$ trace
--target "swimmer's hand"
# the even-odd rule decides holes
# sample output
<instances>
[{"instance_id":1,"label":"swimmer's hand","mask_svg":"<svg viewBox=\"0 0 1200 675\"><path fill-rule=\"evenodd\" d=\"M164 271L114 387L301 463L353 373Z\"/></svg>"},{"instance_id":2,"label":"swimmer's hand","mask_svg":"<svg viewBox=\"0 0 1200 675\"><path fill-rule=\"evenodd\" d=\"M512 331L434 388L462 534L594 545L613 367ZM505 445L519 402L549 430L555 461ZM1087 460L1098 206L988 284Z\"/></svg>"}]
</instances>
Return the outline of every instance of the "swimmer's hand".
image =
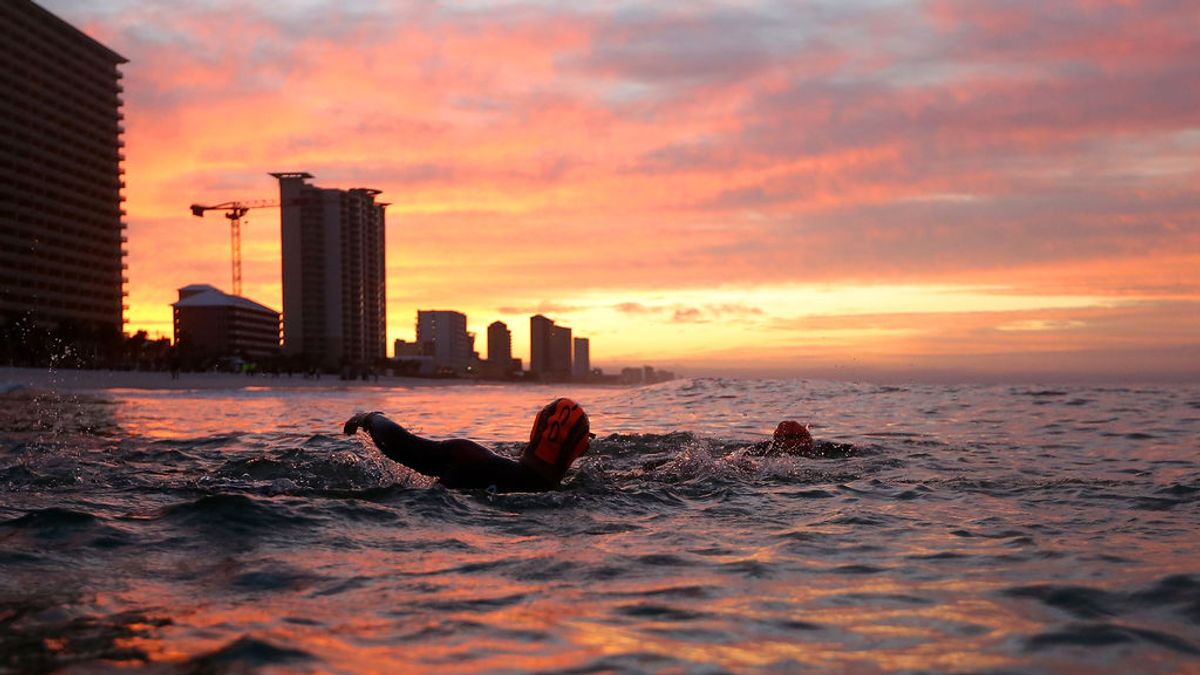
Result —
<instances>
[{"instance_id":1,"label":"swimmer's hand","mask_svg":"<svg viewBox=\"0 0 1200 675\"><path fill-rule=\"evenodd\" d=\"M383 414L377 411L370 412L358 412L345 422L343 429L344 434L349 435L355 434L357 430L364 427L368 417L375 414Z\"/></svg>"}]
</instances>

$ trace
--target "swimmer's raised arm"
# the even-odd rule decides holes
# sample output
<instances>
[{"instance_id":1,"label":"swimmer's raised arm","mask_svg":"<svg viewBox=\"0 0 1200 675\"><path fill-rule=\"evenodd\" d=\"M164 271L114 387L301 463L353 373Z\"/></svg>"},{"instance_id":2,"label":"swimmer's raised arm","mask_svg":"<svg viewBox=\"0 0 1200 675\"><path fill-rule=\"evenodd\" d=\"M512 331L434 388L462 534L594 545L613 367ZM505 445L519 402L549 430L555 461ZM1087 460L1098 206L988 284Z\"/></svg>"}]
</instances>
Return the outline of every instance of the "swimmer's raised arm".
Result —
<instances>
[{"instance_id":1,"label":"swimmer's raised arm","mask_svg":"<svg viewBox=\"0 0 1200 675\"><path fill-rule=\"evenodd\" d=\"M444 448L444 442L419 437L390 420L380 412L359 412L344 423L343 432L351 436L359 429L366 431L380 451L390 459L405 465L420 473L431 476L441 476L452 458L451 453Z\"/></svg>"}]
</instances>

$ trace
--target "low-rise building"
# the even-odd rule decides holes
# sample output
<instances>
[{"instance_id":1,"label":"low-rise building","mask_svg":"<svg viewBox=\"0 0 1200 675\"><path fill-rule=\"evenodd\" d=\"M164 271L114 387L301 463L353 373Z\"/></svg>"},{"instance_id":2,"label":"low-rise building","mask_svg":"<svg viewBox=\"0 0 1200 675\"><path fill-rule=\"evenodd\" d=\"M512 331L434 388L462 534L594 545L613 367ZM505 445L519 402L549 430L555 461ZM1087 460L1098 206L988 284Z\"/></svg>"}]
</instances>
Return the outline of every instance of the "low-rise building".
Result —
<instances>
[{"instance_id":1,"label":"low-rise building","mask_svg":"<svg viewBox=\"0 0 1200 675\"><path fill-rule=\"evenodd\" d=\"M279 312L240 296L229 295L208 284L194 284L178 289L179 300L173 304L175 343L184 358L217 358L231 356L254 358L266 358L278 355L280 349L281 325Z\"/></svg>"}]
</instances>

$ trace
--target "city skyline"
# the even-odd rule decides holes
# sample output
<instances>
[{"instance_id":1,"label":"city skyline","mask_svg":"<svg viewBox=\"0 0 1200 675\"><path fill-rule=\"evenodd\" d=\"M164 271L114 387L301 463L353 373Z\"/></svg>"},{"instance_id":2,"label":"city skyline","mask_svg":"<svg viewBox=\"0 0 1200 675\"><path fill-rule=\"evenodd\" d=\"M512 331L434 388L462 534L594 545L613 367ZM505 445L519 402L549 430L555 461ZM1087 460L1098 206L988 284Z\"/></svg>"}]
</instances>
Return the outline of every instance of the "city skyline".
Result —
<instances>
[{"instance_id":1,"label":"city skyline","mask_svg":"<svg viewBox=\"0 0 1200 675\"><path fill-rule=\"evenodd\" d=\"M89 8L58 0L44 6L125 56L130 328L168 334L173 289L198 280L221 282L229 261L223 222L187 221L187 203L270 196L269 169L301 165L333 184L378 186L389 194L388 340L407 334L406 317L419 306L447 306L512 324L544 311L599 341L592 360L600 365L654 360L695 373L936 377L1195 378L1200 290L1196 149L1195 16L1186 3L1070 4L1052 9L1031 3L815 3L801 7L714 4L688 10L579 5L569 11L535 3L470 9L248 5L230 28L219 2L166 9L137 1ZM245 229L246 296L279 307L277 214L252 212ZM193 257L180 263L160 253L186 247ZM528 345L514 335L513 353L528 353Z\"/></svg>"},{"instance_id":2,"label":"city skyline","mask_svg":"<svg viewBox=\"0 0 1200 675\"><path fill-rule=\"evenodd\" d=\"M399 338L394 341L391 365L398 372L411 376L444 378L465 377L493 381L513 381L557 383L630 384L652 384L676 379L675 372L646 364L634 367L625 365L606 373L603 368L592 368L590 360L590 337L572 337L571 328L556 325L554 321L540 314L529 317L531 351L527 362L512 353L512 332L504 322L494 321L488 325L486 337L486 354L482 352L475 333L467 330L468 318L463 312L447 309L434 310L418 309L415 324L415 340Z\"/></svg>"}]
</instances>

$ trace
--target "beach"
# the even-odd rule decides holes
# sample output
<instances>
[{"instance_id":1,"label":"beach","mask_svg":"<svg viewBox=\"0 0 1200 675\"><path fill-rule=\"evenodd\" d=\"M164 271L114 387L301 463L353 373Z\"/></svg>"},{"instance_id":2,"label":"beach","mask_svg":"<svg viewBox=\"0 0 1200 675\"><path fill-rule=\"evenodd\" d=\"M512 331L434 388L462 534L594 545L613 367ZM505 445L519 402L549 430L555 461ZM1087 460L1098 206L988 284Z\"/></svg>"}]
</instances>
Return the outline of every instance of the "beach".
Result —
<instances>
[{"instance_id":1,"label":"beach","mask_svg":"<svg viewBox=\"0 0 1200 675\"><path fill-rule=\"evenodd\" d=\"M183 372L175 379L168 371L139 371L83 370L0 367L0 391L17 386L22 386L55 391L91 391L125 389L164 390L232 390L259 387L286 388L389 387L429 387L470 385L475 383L471 380L416 378L384 375L366 380L342 380L336 375L324 374L319 378L308 378L298 373L291 376L258 374L250 376L240 374L211 372Z\"/></svg>"}]
</instances>

